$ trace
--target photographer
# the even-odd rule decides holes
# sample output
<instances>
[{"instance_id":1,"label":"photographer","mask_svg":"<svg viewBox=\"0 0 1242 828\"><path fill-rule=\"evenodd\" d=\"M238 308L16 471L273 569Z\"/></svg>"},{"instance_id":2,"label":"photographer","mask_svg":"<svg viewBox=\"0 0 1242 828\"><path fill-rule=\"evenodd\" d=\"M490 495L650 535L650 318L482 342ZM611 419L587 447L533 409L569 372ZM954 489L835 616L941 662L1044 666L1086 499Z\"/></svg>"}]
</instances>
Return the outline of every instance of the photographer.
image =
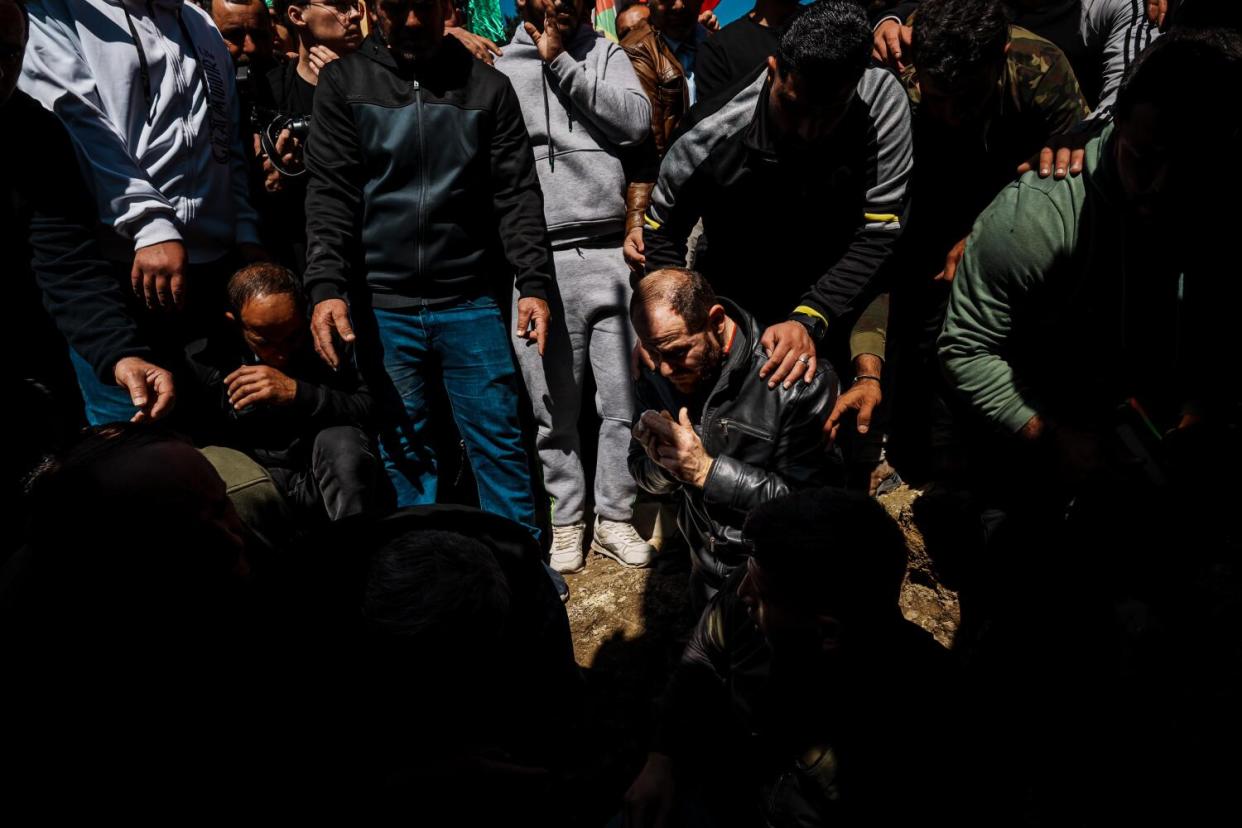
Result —
<instances>
[{"instance_id":1,"label":"photographer","mask_svg":"<svg viewBox=\"0 0 1242 828\"><path fill-rule=\"evenodd\" d=\"M282 20L288 24L297 44L298 58L276 67L266 75L264 91L272 102L274 120L268 128L270 143L263 161L264 187L268 194L264 202L265 223L276 257L300 274L305 268L306 252L305 179L302 175L302 147L307 134L319 72L327 64L358 49L362 41L361 23L362 15L355 0L331 0L313 3L294 0L276 0L274 6Z\"/></svg>"}]
</instances>

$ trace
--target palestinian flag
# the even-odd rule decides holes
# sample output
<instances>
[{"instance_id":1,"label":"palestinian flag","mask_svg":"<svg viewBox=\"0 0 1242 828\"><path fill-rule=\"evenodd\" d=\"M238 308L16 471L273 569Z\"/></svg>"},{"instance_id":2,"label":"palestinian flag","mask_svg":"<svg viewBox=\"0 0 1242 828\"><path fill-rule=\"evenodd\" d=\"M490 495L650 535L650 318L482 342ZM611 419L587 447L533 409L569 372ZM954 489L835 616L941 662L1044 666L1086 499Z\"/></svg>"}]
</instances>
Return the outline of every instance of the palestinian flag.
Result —
<instances>
[{"instance_id":1,"label":"palestinian flag","mask_svg":"<svg viewBox=\"0 0 1242 828\"><path fill-rule=\"evenodd\" d=\"M614 0L596 0L592 18L594 28L614 43L618 41L616 30L616 9Z\"/></svg>"}]
</instances>

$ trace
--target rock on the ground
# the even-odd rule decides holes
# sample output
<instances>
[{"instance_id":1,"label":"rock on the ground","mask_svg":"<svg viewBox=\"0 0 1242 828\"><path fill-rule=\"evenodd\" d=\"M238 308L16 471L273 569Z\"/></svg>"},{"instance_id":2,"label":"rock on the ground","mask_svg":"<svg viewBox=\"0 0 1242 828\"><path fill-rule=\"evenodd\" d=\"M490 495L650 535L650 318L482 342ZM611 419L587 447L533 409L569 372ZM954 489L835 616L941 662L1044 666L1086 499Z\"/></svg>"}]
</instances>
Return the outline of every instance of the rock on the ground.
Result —
<instances>
[{"instance_id":1,"label":"rock on the ground","mask_svg":"<svg viewBox=\"0 0 1242 828\"><path fill-rule=\"evenodd\" d=\"M900 606L905 617L927 631L943 646L950 647L960 623L960 607L957 593L944 585L933 561L927 552L922 534L915 523L912 506L922 492L903 485L891 492L880 497L880 501L899 524L906 538L909 554L907 572L900 598Z\"/></svg>"}]
</instances>

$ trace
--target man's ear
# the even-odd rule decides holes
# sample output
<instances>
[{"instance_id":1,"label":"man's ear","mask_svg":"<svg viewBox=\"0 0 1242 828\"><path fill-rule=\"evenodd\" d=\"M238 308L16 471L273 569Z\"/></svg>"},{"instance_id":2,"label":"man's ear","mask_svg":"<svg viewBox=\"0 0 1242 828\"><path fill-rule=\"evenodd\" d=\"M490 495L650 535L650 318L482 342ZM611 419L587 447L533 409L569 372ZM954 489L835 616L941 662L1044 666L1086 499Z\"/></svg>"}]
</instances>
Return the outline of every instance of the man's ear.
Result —
<instances>
[{"instance_id":1,"label":"man's ear","mask_svg":"<svg viewBox=\"0 0 1242 828\"><path fill-rule=\"evenodd\" d=\"M285 20L292 26L299 29L308 27L304 17L304 10L301 6L295 5L291 5L287 7L285 14Z\"/></svg>"},{"instance_id":2,"label":"man's ear","mask_svg":"<svg viewBox=\"0 0 1242 828\"><path fill-rule=\"evenodd\" d=\"M724 307L718 303L711 306L707 315L709 326L714 329L719 329L725 324L726 316L726 312Z\"/></svg>"},{"instance_id":3,"label":"man's ear","mask_svg":"<svg viewBox=\"0 0 1242 828\"><path fill-rule=\"evenodd\" d=\"M768 78L769 82L775 79L779 73L778 63L775 55L770 55L767 60L768 74Z\"/></svg>"}]
</instances>

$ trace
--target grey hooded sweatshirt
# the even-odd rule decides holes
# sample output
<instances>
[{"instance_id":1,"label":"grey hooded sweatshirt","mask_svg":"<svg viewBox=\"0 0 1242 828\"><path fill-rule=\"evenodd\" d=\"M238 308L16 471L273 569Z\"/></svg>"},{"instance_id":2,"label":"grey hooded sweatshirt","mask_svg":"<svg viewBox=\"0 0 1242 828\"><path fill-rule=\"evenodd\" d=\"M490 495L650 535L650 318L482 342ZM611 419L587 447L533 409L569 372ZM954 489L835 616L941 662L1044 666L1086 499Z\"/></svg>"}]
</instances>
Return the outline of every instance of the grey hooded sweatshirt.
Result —
<instances>
[{"instance_id":1,"label":"grey hooded sweatshirt","mask_svg":"<svg viewBox=\"0 0 1242 828\"><path fill-rule=\"evenodd\" d=\"M619 244L624 231L626 178L620 158L620 150L646 140L650 129L650 106L625 51L584 24L565 44L565 51L545 66L532 39L521 25L494 66L508 76L516 92L534 152L537 171L544 196L545 216L551 242L556 249L615 236Z\"/></svg>"}]
</instances>

